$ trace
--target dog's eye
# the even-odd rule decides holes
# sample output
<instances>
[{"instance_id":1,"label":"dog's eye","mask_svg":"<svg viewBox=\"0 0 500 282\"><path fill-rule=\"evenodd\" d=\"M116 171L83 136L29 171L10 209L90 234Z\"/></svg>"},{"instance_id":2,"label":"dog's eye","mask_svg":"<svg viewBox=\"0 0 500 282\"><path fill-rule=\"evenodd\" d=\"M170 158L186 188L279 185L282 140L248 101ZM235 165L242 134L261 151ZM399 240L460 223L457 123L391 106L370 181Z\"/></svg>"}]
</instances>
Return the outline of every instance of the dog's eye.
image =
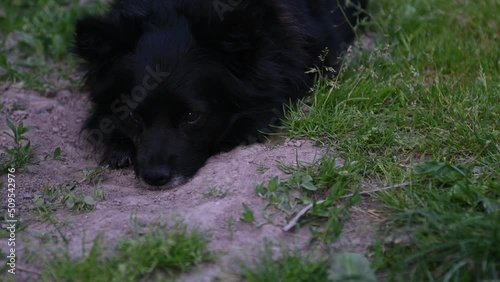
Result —
<instances>
[{"instance_id":1,"label":"dog's eye","mask_svg":"<svg viewBox=\"0 0 500 282\"><path fill-rule=\"evenodd\" d=\"M136 113L130 112L130 116L133 121L137 123L142 123L143 120L141 115L140 115Z\"/></svg>"},{"instance_id":2,"label":"dog's eye","mask_svg":"<svg viewBox=\"0 0 500 282\"><path fill-rule=\"evenodd\" d=\"M189 123L195 123L200 119L201 115L202 114L196 113L190 113L192 112L185 114L185 120Z\"/></svg>"}]
</instances>

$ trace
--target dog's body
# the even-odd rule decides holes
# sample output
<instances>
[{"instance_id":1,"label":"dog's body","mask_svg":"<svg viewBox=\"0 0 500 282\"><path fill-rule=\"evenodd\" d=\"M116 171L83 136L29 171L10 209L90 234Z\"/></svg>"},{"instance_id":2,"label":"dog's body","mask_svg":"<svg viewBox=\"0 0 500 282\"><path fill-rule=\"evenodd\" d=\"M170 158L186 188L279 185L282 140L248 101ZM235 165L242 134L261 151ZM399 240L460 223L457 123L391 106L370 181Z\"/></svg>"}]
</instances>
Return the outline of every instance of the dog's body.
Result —
<instances>
[{"instance_id":1,"label":"dog's body","mask_svg":"<svg viewBox=\"0 0 500 282\"><path fill-rule=\"evenodd\" d=\"M315 65L326 64L334 67L339 55L354 38L353 26L356 22L356 7L343 7L345 0L197 0L117 0L106 15L86 17L77 23L75 53L86 61L86 85L90 91L93 110L84 127L86 138L96 145L102 145L105 150L103 161L116 168L133 164L137 175L150 185L172 187L189 180L213 153L262 140L259 133L275 122L283 109L283 104L303 97L309 90L313 79L304 73ZM318 56L326 47L330 50L324 64L319 61ZM357 8L366 6L366 0L351 1Z\"/></svg>"}]
</instances>

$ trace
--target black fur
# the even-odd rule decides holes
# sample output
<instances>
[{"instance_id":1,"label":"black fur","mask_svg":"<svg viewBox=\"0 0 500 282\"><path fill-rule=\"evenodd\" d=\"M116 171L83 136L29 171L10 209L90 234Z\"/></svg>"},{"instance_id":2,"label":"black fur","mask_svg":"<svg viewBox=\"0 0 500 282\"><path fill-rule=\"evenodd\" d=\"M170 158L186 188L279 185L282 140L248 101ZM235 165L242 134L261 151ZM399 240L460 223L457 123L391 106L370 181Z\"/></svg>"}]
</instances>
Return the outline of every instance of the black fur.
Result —
<instances>
[{"instance_id":1,"label":"black fur","mask_svg":"<svg viewBox=\"0 0 500 282\"><path fill-rule=\"evenodd\" d=\"M338 57L353 40L358 8L366 6L367 0L349 1L353 6L345 7L345 0L118 0L113 3L109 12L102 16L90 16L77 21L74 53L83 59L86 73L85 84L90 91L93 109L83 128L84 136L94 145L104 148L103 162L115 168L133 165L137 175L150 185L172 187L187 181L214 153L262 140L260 132L268 129L270 124L275 124L283 109L283 104L303 97L309 90L313 79L304 73L316 65L325 64L336 67ZM326 47L330 50L325 62L319 62L318 56Z\"/></svg>"}]
</instances>

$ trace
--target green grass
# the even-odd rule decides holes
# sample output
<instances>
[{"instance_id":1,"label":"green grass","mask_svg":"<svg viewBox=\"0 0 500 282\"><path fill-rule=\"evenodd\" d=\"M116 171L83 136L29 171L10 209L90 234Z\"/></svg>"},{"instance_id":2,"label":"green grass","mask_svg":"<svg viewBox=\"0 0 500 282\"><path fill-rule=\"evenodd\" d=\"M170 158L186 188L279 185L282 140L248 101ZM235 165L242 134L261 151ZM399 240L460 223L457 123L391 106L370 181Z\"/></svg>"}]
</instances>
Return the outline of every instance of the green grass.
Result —
<instances>
[{"instance_id":1,"label":"green grass","mask_svg":"<svg viewBox=\"0 0 500 282\"><path fill-rule=\"evenodd\" d=\"M97 167L95 168L88 168L83 171L83 178L78 181L68 181L65 183L57 185L45 185L40 193L34 195L33 204L27 207L32 213L38 217L40 221L48 221L54 223L58 220L53 216L53 212L66 208L77 213L84 213L94 210L98 202L105 199L105 195L101 185L102 174L108 167ZM93 188L93 193L90 195L85 193L81 188L84 183L90 184ZM74 191L80 188L80 191Z\"/></svg>"},{"instance_id":2,"label":"green grass","mask_svg":"<svg viewBox=\"0 0 500 282\"><path fill-rule=\"evenodd\" d=\"M387 193L379 196L395 210L394 214L387 223L387 234L404 232L408 237L400 244L389 244L385 250L387 257L383 266L396 271L393 275L394 280L409 279L416 281L430 280L451 281L476 281L484 279L498 279L500 264L500 250L494 247L500 242L500 204L498 200L500 193L500 181L476 177L471 169L464 166L455 166L448 163L428 162L416 166L412 187L404 193ZM401 262L394 265L394 261Z\"/></svg>"},{"instance_id":3,"label":"green grass","mask_svg":"<svg viewBox=\"0 0 500 282\"><path fill-rule=\"evenodd\" d=\"M80 6L78 0L13 0L0 3L0 27L0 79L14 83L19 83L25 87L45 91L68 86L67 83L76 83L73 73L76 65L75 60L67 54L73 41L74 23L77 18L94 11L100 11L105 6L99 1L94 1L84 6Z\"/></svg>"},{"instance_id":4,"label":"green grass","mask_svg":"<svg viewBox=\"0 0 500 282\"><path fill-rule=\"evenodd\" d=\"M411 1L380 1L372 3L373 19L368 29L375 32L376 50L351 51L337 77L328 81L320 78L314 89L312 104L307 115L301 111L304 105L289 113L285 123L292 137L305 136L329 145L343 157L358 164L363 171L359 183L377 183L382 187L394 184L409 183L404 187L374 195L391 209L380 235L405 234L404 239L377 243L382 255L382 262L374 266L391 281L472 281L500 279L500 254L495 247L500 241L500 55L498 48L500 23L493 18L500 13L500 2L496 1Z\"/></svg>"},{"instance_id":5,"label":"green grass","mask_svg":"<svg viewBox=\"0 0 500 282\"><path fill-rule=\"evenodd\" d=\"M103 246L103 238L99 237L94 240L89 251L83 254L81 258L74 260L68 252L64 251L60 254L55 254L46 261L48 269L41 274L44 281L171 281L175 275L188 270L202 263L212 261L214 257L212 252L207 249L208 239L205 233L198 230L188 230L184 224L178 222L175 226L169 227L154 224L149 226L148 231L142 235L136 232L131 236L120 240L113 255L109 255L110 249Z\"/></svg>"},{"instance_id":6,"label":"green grass","mask_svg":"<svg viewBox=\"0 0 500 282\"><path fill-rule=\"evenodd\" d=\"M59 159L62 150L59 147L55 149L53 153L45 156L41 160L34 154L39 145L38 144L32 145L31 141L26 135L33 127L29 126L25 126L22 121L16 124L6 118L6 124L10 131L5 131L2 133L11 139L13 146L5 148L4 150L0 152L0 175L10 172L13 173L17 170L23 169L27 165L40 163L40 161L53 160Z\"/></svg>"},{"instance_id":7,"label":"green grass","mask_svg":"<svg viewBox=\"0 0 500 282\"><path fill-rule=\"evenodd\" d=\"M272 214L267 213L267 207L272 206L286 215L286 220L290 221L298 212L312 204L311 208L306 215L297 222L298 227L308 224L313 237L324 242L334 242L340 234L342 227L342 221L348 217L349 209L359 202L359 196L352 184L358 179L360 174L357 163L346 162L340 166L336 166L335 159L326 156L311 164L304 164L297 161L297 165L292 167L278 163L279 168L290 176L286 179L274 178L266 183L255 185L254 189L259 196L265 200L264 217L272 223ZM339 199L344 196L346 200L340 203Z\"/></svg>"},{"instance_id":8,"label":"green grass","mask_svg":"<svg viewBox=\"0 0 500 282\"><path fill-rule=\"evenodd\" d=\"M35 162L35 151L38 145L32 146L30 140L24 135L32 129L32 127L25 127L21 121L18 125L13 124L9 119L6 119L6 123L10 131L4 131L3 134L8 136L13 142L13 146L9 148L5 148L4 152L0 152L0 175L8 172L9 169L19 169L27 165Z\"/></svg>"},{"instance_id":9,"label":"green grass","mask_svg":"<svg viewBox=\"0 0 500 282\"><path fill-rule=\"evenodd\" d=\"M282 254L277 258L274 256L270 245L266 245L265 250L251 262L242 262L241 276L248 282L273 281L302 281L306 282L313 281L327 281L328 273L328 265L326 261L314 258L304 257L296 253L284 249Z\"/></svg>"},{"instance_id":10,"label":"green grass","mask_svg":"<svg viewBox=\"0 0 500 282\"><path fill-rule=\"evenodd\" d=\"M273 281L314 282L314 281L323 282L352 281L375 282L376 280L374 271L370 268L370 262L363 255L348 253L333 253L326 256L315 256L310 254L306 255L299 251L292 251L285 247L281 247L280 254L276 254L273 250L272 244L266 242L261 253L251 260L247 259L240 260L241 270L241 277L250 282Z\"/></svg>"},{"instance_id":11,"label":"green grass","mask_svg":"<svg viewBox=\"0 0 500 282\"><path fill-rule=\"evenodd\" d=\"M226 188L226 190L218 188L219 187L210 186L207 192L204 192L203 195L204 197L216 199L222 199L228 196L229 192Z\"/></svg>"}]
</instances>

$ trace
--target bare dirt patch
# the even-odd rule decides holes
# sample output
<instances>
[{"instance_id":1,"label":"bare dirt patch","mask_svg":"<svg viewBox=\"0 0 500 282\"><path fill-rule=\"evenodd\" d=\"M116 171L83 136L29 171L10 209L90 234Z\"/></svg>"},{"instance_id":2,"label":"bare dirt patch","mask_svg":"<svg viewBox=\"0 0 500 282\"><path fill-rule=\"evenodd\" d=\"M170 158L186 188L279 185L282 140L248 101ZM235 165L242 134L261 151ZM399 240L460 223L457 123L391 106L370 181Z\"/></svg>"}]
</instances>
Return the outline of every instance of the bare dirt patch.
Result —
<instances>
[{"instance_id":1,"label":"bare dirt patch","mask_svg":"<svg viewBox=\"0 0 500 282\"><path fill-rule=\"evenodd\" d=\"M260 218L263 201L254 191L253 185L267 181L275 176L286 177L276 166L277 161L294 166L297 160L311 162L320 157L323 149L306 140L290 140L277 145L263 144L241 147L230 152L217 155L209 159L207 163L190 182L174 189L161 191L150 191L137 181L132 169L106 171L101 184L106 198L99 202L93 211L79 214L64 210L57 211L55 216L66 224L60 225L60 230L70 241L70 252L76 256L82 252L82 241L89 242L99 234L103 234L105 241L111 244L130 230L132 214L144 222L162 222L168 224L181 219L191 227L198 227L212 234L211 249L223 251L222 256L216 263L204 266L180 278L187 281L209 281L218 276L222 281L239 280L233 274L237 272L232 261L236 257L253 253L267 239L295 248L305 248L310 232L305 228L289 232L282 231L284 216L275 216L274 223L257 227L239 220L243 212L242 203L247 204ZM45 184L54 185L82 179L84 168L96 166L96 159L79 138L79 131L89 105L84 94L64 90L43 96L36 92L19 89L13 86L3 86L4 93L0 95L0 102L6 106L0 114L0 131L8 130L4 122L6 118L36 127L27 134L33 144L40 144L37 155L46 155L59 146L62 151L62 161L47 161L31 166L16 175L17 195L23 218L29 218L29 212L25 207L32 204L34 195L40 194ZM364 198L362 203L352 210L351 221L346 223L345 232L333 247L340 250L366 253L368 247L373 240L373 225L374 217L369 211L374 204L370 198ZM58 237L58 233L52 224L31 221L26 223L29 227L20 235L22 254L37 249L39 244L36 234L44 233ZM11 140L3 134L0 140L2 148L12 146ZM90 185L82 184L83 193L91 194L94 188ZM29 273L23 273L22 280L32 281L37 277ZM29 263L21 262L20 266L25 269L37 269ZM223 195L212 195L214 190L223 191ZM6 177L2 176L1 181L5 183ZM0 248L5 248L3 239Z\"/></svg>"}]
</instances>

